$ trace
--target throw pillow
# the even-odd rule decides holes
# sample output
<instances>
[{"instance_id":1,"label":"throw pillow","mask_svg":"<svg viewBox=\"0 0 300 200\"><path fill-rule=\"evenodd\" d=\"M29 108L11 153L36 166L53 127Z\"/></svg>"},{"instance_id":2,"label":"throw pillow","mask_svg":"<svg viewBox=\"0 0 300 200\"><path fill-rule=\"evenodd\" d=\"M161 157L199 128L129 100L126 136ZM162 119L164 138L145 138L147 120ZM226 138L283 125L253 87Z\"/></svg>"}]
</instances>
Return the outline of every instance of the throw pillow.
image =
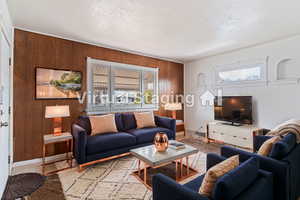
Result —
<instances>
[{"instance_id":1,"label":"throw pillow","mask_svg":"<svg viewBox=\"0 0 300 200\"><path fill-rule=\"evenodd\" d=\"M238 166L239 166L239 155L235 155L225 160L214 166L207 171L205 175L199 191L200 194L206 197L211 197L216 183L218 179L230 171L234 169Z\"/></svg>"},{"instance_id":2,"label":"throw pillow","mask_svg":"<svg viewBox=\"0 0 300 200\"><path fill-rule=\"evenodd\" d=\"M268 156L270 153L274 144L279 141L280 141L281 138L279 136L275 136L265 141L259 149L257 153L258 154L264 156Z\"/></svg>"},{"instance_id":3,"label":"throw pillow","mask_svg":"<svg viewBox=\"0 0 300 200\"><path fill-rule=\"evenodd\" d=\"M137 127L138 128L153 127L157 126L155 124L153 112L143 112L137 113L138 112L134 113L135 119L136 119Z\"/></svg>"},{"instance_id":4,"label":"throw pillow","mask_svg":"<svg viewBox=\"0 0 300 200\"><path fill-rule=\"evenodd\" d=\"M296 144L296 135L291 133L285 136L279 141L274 144L271 151L269 155L271 158L280 159L284 158L295 146Z\"/></svg>"},{"instance_id":5,"label":"throw pillow","mask_svg":"<svg viewBox=\"0 0 300 200\"><path fill-rule=\"evenodd\" d=\"M118 132L117 127L116 129L115 116L114 114L106 114L108 115L94 116L90 116L91 128L91 135L95 135L104 133L113 132Z\"/></svg>"}]
</instances>

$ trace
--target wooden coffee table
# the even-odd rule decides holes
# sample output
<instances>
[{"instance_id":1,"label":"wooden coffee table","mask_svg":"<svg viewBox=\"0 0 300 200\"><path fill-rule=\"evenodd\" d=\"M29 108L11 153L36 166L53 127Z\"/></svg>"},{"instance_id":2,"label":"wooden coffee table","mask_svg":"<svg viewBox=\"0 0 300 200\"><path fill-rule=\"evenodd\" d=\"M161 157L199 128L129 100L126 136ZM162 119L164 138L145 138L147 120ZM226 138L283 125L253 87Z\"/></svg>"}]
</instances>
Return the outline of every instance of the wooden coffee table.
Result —
<instances>
[{"instance_id":1,"label":"wooden coffee table","mask_svg":"<svg viewBox=\"0 0 300 200\"><path fill-rule=\"evenodd\" d=\"M138 170L133 172L133 175L140 181L150 189L152 189L151 176L149 176L149 171L152 175L158 173L162 173L170 177L179 182L185 179L198 173L197 171L189 166L189 156L198 153L198 149L195 148L189 145L185 144L185 148L183 149L177 150L169 147L166 152L157 152L154 145L151 145L131 150L131 154L138 159ZM141 162L144 162L144 166L141 170ZM186 162L184 164L184 158Z\"/></svg>"}]
</instances>

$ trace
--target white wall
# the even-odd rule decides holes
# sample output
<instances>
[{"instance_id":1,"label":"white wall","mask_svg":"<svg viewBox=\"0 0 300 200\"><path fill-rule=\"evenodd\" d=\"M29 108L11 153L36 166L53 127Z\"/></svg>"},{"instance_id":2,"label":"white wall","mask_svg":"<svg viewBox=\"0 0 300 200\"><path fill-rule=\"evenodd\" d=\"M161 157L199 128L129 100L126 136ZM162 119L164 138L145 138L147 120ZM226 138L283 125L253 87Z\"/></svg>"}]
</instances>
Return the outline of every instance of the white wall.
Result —
<instances>
[{"instance_id":1,"label":"white wall","mask_svg":"<svg viewBox=\"0 0 300 200\"><path fill-rule=\"evenodd\" d=\"M11 18L9 12L6 0L0 0L0 27L1 31L5 33L5 35L6 39L12 42L12 37L13 35L12 30L13 32Z\"/></svg>"},{"instance_id":2,"label":"white wall","mask_svg":"<svg viewBox=\"0 0 300 200\"><path fill-rule=\"evenodd\" d=\"M185 107L185 117L186 129L194 131L199 130L206 122L214 119L213 108L211 107L204 107L200 104L199 97L202 93L204 89L200 89L197 86L197 73L205 73L207 81L208 88L213 89L214 87L215 80L214 68L220 65L224 65L240 61L251 60L255 60L268 57L268 78L271 83L276 79L277 63L284 58L292 58L290 64L292 75L300 78L300 35L298 36L261 45L214 56L201 59L186 63L184 68L185 72L184 84L185 94L194 94L196 95L194 107ZM300 84L281 84L277 85L271 84L266 85L247 87L246 86L240 87L223 88L223 95L246 95L253 96L253 108L254 112L253 116L255 125L261 128L271 128L281 122L290 118L300 118Z\"/></svg>"}]
</instances>

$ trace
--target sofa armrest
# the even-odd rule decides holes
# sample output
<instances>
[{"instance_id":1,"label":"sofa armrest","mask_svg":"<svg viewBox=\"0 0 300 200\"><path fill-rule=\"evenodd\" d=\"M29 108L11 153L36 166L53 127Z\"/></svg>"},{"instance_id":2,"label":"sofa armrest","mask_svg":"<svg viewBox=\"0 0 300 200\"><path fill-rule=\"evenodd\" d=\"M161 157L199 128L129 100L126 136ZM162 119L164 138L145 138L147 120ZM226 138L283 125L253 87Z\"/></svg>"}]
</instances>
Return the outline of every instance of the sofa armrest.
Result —
<instances>
[{"instance_id":1,"label":"sofa armrest","mask_svg":"<svg viewBox=\"0 0 300 200\"><path fill-rule=\"evenodd\" d=\"M169 199L176 200L210 200L207 198L202 196L198 193L194 191L193 191L186 187L179 184L172 179L166 176L161 174L156 174L158 175L153 176L152 182L153 192L153 200L165 200Z\"/></svg>"},{"instance_id":2,"label":"sofa armrest","mask_svg":"<svg viewBox=\"0 0 300 200\"><path fill-rule=\"evenodd\" d=\"M299 172L300 166L300 158L299 160L300 152L300 146L298 143L295 148L285 157L282 160L285 162L289 163L290 169L290 174L291 178L290 183L291 189L290 191L291 199L295 199L300 196L300 189L299 191L300 185L300 170Z\"/></svg>"},{"instance_id":3,"label":"sofa armrest","mask_svg":"<svg viewBox=\"0 0 300 200\"><path fill-rule=\"evenodd\" d=\"M87 138L87 134L86 130L79 126L80 125L74 124L72 126L72 133L74 141L74 152L75 158L79 165L85 163L86 159L86 152Z\"/></svg>"},{"instance_id":4,"label":"sofa armrest","mask_svg":"<svg viewBox=\"0 0 300 200\"><path fill-rule=\"evenodd\" d=\"M227 159L226 158L217 154L213 153L208 153L207 156L206 169L209 170L210 168L223 161Z\"/></svg>"},{"instance_id":5,"label":"sofa armrest","mask_svg":"<svg viewBox=\"0 0 300 200\"><path fill-rule=\"evenodd\" d=\"M253 136L253 151L256 152L258 151L261 146L264 142L272 137L273 136L269 136L260 135L256 136Z\"/></svg>"},{"instance_id":6,"label":"sofa armrest","mask_svg":"<svg viewBox=\"0 0 300 200\"><path fill-rule=\"evenodd\" d=\"M228 158L235 155L239 155L240 156L239 158L241 162L243 162L247 160L253 156L255 154L250 152L249 152L236 148L229 146L222 146L221 149L221 156Z\"/></svg>"},{"instance_id":7,"label":"sofa armrest","mask_svg":"<svg viewBox=\"0 0 300 200\"><path fill-rule=\"evenodd\" d=\"M169 129L172 131L172 134L169 139L175 139L176 137L176 120L172 118L165 117L159 116L155 116L155 123L157 126Z\"/></svg>"}]
</instances>

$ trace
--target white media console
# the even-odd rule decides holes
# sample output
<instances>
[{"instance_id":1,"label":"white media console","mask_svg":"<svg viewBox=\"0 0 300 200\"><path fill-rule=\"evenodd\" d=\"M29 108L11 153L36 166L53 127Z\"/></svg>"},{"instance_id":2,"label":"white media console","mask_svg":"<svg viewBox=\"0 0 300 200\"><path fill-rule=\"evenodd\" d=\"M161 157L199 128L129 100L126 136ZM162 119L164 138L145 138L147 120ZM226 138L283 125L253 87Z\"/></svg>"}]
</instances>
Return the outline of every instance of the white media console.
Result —
<instances>
[{"instance_id":1,"label":"white media console","mask_svg":"<svg viewBox=\"0 0 300 200\"><path fill-rule=\"evenodd\" d=\"M225 124L221 122L213 121L215 122L212 122L208 123L207 130L207 136L206 136L209 142L216 141L214 142L225 143L237 146L249 149L253 149L253 132L257 130L257 127L256 127L252 125L232 126L232 125Z\"/></svg>"}]
</instances>

